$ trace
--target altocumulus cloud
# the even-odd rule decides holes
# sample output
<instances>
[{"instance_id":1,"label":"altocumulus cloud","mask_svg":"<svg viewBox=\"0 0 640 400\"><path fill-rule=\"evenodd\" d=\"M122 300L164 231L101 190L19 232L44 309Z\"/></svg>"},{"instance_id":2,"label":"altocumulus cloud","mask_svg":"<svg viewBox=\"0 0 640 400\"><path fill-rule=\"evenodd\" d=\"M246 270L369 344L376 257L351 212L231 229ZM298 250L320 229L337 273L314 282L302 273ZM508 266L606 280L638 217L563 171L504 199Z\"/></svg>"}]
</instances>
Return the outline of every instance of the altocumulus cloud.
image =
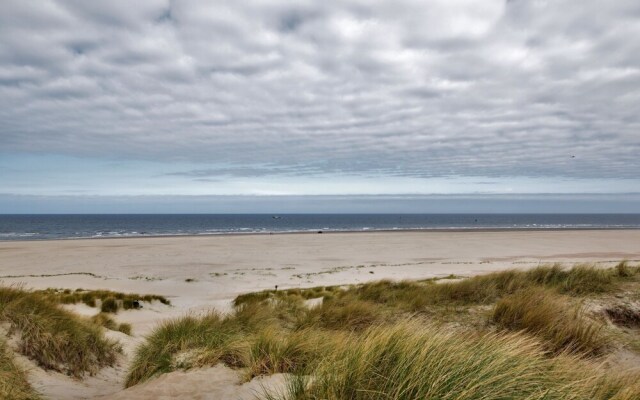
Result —
<instances>
[{"instance_id":1,"label":"altocumulus cloud","mask_svg":"<svg viewBox=\"0 0 640 400\"><path fill-rule=\"evenodd\" d=\"M0 152L39 153L200 164L204 167L166 174L200 180L222 173L205 165L216 162L226 175L259 176L263 165L271 175L354 174L424 178L458 176L594 179L635 178L640 170L640 3L636 0L596 1L459 0L319 1L78 0L0 1Z\"/></svg>"}]
</instances>

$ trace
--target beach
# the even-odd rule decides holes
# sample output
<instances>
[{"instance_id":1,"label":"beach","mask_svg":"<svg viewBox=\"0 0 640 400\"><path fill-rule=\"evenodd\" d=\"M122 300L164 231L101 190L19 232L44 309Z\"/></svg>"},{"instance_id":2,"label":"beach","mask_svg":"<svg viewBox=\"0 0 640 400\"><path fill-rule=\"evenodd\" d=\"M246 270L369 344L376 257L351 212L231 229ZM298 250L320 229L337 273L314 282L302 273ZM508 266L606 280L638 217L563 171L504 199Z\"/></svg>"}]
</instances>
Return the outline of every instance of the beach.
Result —
<instances>
[{"instance_id":1,"label":"beach","mask_svg":"<svg viewBox=\"0 0 640 400\"><path fill-rule=\"evenodd\" d=\"M288 288L351 284L384 279L396 280L441 277L450 274L468 276L510 268L525 268L547 263L596 263L603 266L609 266L624 259L640 260L640 230L538 230L534 231L473 231L433 232L425 231L300 234L272 234L104 239L0 242L0 276L4 284L22 284L30 288L107 289L117 291L166 295L174 306L166 312L172 315L210 307L226 311L231 300L239 294L278 287L282 289ZM155 321L131 320L137 332L145 332Z\"/></svg>"},{"instance_id":2,"label":"beach","mask_svg":"<svg viewBox=\"0 0 640 400\"><path fill-rule=\"evenodd\" d=\"M518 266L526 267L543 263L607 263L640 258L640 230L562 230L508 231L429 231L272 234L61 240L0 242L0 275L5 283L23 283L32 288L52 287L148 291L180 299L201 292L210 300L231 299L241 293L271 288L277 285L283 288L354 283L383 279L418 279L452 274L471 275Z\"/></svg>"},{"instance_id":3,"label":"beach","mask_svg":"<svg viewBox=\"0 0 640 400\"><path fill-rule=\"evenodd\" d=\"M3 285L22 285L27 288L106 289L120 292L164 295L172 302L170 306L154 303L141 310L120 311L116 320L132 324L134 336L110 333L123 342L126 357L131 355L135 347L161 321L188 313L195 314L214 309L223 313L231 309L231 302L237 295L267 289L281 289L354 284L386 279L401 280L454 276L463 277L512 268L531 268L542 264L559 263L570 266L581 262L609 268L624 259L636 262L640 259L640 230L538 230L534 231L427 231L235 235L0 242L0 274ZM120 389L127 359L119 367L107 369L81 382L49 372L35 371L31 378L33 386L54 398L79 398L113 394ZM89 316L98 311L80 304L67 308Z\"/></svg>"}]
</instances>

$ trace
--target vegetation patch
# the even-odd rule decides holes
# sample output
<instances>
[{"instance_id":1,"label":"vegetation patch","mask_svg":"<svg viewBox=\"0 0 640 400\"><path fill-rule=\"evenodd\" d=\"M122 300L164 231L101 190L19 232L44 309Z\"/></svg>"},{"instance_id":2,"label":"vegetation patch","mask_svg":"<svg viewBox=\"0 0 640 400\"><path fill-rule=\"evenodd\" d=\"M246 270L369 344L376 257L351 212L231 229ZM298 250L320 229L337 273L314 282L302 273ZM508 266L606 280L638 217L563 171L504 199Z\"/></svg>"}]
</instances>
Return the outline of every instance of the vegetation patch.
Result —
<instances>
[{"instance_id":1,"label":"vegetation patch","mask_svg":"<svg viewBox=\"0 0 640 400\"><path fill-rule=\"evenodd\" d=\"M458 400L493 399L587 399L639 398L640 388L631 378L608 378L591 365L565 355L552 358L546 357L537 342L520 334L500 335L496 334L478 335L470 333L453 332L410 322L403 322L390 326L380 326L365 331L363 335L351 337L340 347L328 354L318 366L307 374L294 376L291 380L286 394L273 394L267 397L274 399L351 399L355 400L390 399L404 400L421 399L454 399Z\"/></svg>"},{"instance_id":2,"label":"vegetation patch","mask_svg":"<svg viewBox=\"0 0 640 400\"><path fill-rule=\"evenodd\" d=\"M124 293L105 290L88 290L78 289L74 291L67 289L58 289L50 288L45 290L35 291L35 293L41 294L52 301L64 304L72 304L83 303L91 307L97 307L99 304L102 312L116 313L119 309L135 309L140 308L140 301L149 302L158 301L166 305L170 305L170 301L166 297L157 295L143 295L131 293Z\"/></svg>"},{"instance_id":3,"label":"vegetation patch","mask_svg":"<svg viewBox=\"0 0 640 400\"><path fill-rule=\"evenodd\" d=\"M16 365L4 341L0 341L0 399L27 400L36 400L40 398L27 381L25 372Z\"/></svg>"},{"instance_id":4,"label":"vegetation patch","mask_svg":"<svg viewBox=\"0 0 640 400\"><path fill-rule=\"evenodd\" d=\"M433 279L409 282L382 281L350 286L301 289L273 290L244 294L235 299L233 312L224 316L212 314L202 317L187 316L167 322L153 332L137 351L125 385L130 386L166 372L219 363L242 370L246 378L277 373L291 373L287 393L267 396L282 399L395 399L435 398L444 399L636 399L640 393L637 376L619 376L596 367L592 360L603 355L616 344L617 336L607 334L610 328L590 317L580 305L583 298L604 299L601 295L639 284L639 267L625 266L602 270L587 265L566 269L556 265L538 267L528 271L509 270L452 282L442 282ZM321 299L315 307L308 307L308 299Z\"/></svg>"},{"instance_id":5,"label":"vegetation patch","mask_svg":"<svg viewBox=\"0 0 640 400\"><path fill-rule=\"evenodd\" d=\"M86 373L95 374L101 367L114 365L119 348L116 343L105 339L103 334L99 327L93 323L61 308L41 294L28 292L15 288L0 288L0 320L10 323L10 333L16 333L19 337L18 348L21 353L38 363L41 367L66 373L73 376L80 377Z\"/></svg>"},{"instance_id":6,"label":"vegetation patch","mask_svg":"<svg viewBox=\"0 0 640 400\"><path fill-rule=\"evenodd\" d=\"M90 318L90 320L94 323L107 329L124 333L131 336L132 330L131 324L126 323L118 323L107 313L102 312Z\"/></svg>"},{"instance_id":7,"label":"vegetation patch","mask_svg":"<svg viewBox=\"0 0 640 400\"><path fill-rule=\"evenodd\" d=\"M604 333L604 325L587 317L581 307L572 305L570 301L547 289L535 288L530 288L501 299L495 306L492 317L493 322L500 328L515 331L524 331L541 339L547 349L557 354L565 352L588 356L597 356L603 354L611 345L611 340Z\"/></svg>"}]
</instances>

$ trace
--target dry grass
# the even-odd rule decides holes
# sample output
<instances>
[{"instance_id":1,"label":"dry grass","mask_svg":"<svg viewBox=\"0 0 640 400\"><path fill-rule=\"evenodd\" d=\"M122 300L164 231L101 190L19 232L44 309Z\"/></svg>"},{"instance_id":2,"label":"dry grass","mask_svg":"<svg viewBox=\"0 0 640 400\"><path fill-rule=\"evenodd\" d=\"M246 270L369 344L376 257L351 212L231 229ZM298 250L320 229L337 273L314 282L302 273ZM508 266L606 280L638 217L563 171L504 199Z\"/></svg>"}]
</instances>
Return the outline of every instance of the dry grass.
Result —
<instances>
[{"instance_id":1,"label":"dry grass","mask_svg":"<svg viewBox=\"0 0 640 400\"><path fill-rule=\"evenodd\" d=\"M498 301L493 311L492 320L499 328L515 331L523 331L531 334L541 339L547 349L556 354L565 352L587 356L600 356L611 346L611 340L604 332L604 325L586 316L582 308L571 304L569 300L547 289L537 288L530 288L515 293Z\"/></svg>"},{"instance_id":2,"label":"dry grass","mask_svg":"<svg viewBox=\"0 0 640 400\"><path fill-rule=\"evenodd\" d=\"M610 338L599 324L575 306L581 297L613 293L623 283L638 282L639 268L626 265L606 270L583 266L566 269L556 266L539 267L529 271L506 271L436 285L433 280L414 282L375 282L344 289L329 287L257 292L236 297L234 312L224 317L214 314L199 318L188 316L168 322L156 330L138 350L127 380L127 387L171 370L221 363L244 370L246 378L282 372L293 374L288 393L279 398L298 399L401 399L426 398L449 399L635 399L640 390L632 377L615 377L605 374L583 359L603 354L609 348ZM433 320L434 313L459 315L455 324ZM305 307L305 299L323 298L322 304L312 308Z\"/></svg>"},{"instance_id":3,"label":"dry grass","mask_svg":"<svg viewBox=\"0 0 640 400\"><path fill-rule=\"evenodd\" d=\"M126 334L131 336L132 330L131 324L126 323L122 323L118 324L109 314L102 312L90 318L91 322L110 330L118 331Z\"/></svg>"},{"instance_id":4,"label":"dry grass","mask_svg":"<svg viewBox=\"0 0 640 400\"><path fill-rule=\"evenodd\" d=\"M298 326L299 328L310 327L318 327L327 329L356 331L361 330L381 321L385 318L385 314L381 308L370 302L354 299L349 300L345 299L328 299L318 306L313 308L306 313L305 318L301 320Z\"/></svg>"},{"instance_id":5,"label":"dry grass","mask_svg":"<svg viewBox=\"0 0 640 400\"><path fill-rule=\"evenodd\" d=\"M113 365L119 348L115 343L106 339L98 326L69 312L64 310L41 295L14 288L5 288L0 288L0 320L8 322L11 328L9 333L16 333L19 337L18 348L21 353L38 363L41 367L66 373L78 377L87 373L92 374L98 371L101 367Z\"/></svg>"},{"instance_id":6,"label":"dry grass","mask_svg":"<svg viewBox=\"0 0 640 400\"><path fill-rule=\"evenodd\" d=\"M480 335L459 333L409 322L401 322L391 326L375 327L358 336L353 336L324 358L314 371L291 378L287 393L278 395L271 394L268 398L295 399L348 399L357 400L394 399L398 400L429 399L479 400L500 399L622 399L640 398L640 386L634 383L633 378L608 378L590 364L565 355L553 358L546 357L537 342L529 337L518 334L500 335L496 334Z\"/></svg>"},{"instance_id":7,"label":"dry grass","mask_svg":"<svg viewBox=\"0 0 640 400\"><path fill-rule=\"evenodd\" d=\"M131 293L124 293L105 290L89 290L77 289L73 291L69 289L58 289L51 288L33 292L40 294L57 303L66 304L72 304L83 303L91 307L96 307L99 303L101 306L101 312L107 312L114 313L121 309L135 309L135 302L143 301L148 302L158 301L166 305L170 305L170 301L163 296L155 295L143 295Z\"/></svg>"},{"instance_id":8,"label":"dry grass","mask_svg":"<svg viewBox=\"0 0 640 400\"><path fill-rule=\"evenodd\" d=\"M632 267L623 262L614 268L602 269L587 265L581 265L568 269L559 265L543 266L524 271L518 270L509 270L471 277L454 282L436 283L432 280L395 282L391 281L382 281L363 284L344 290L333 287L322 287L306 289L295 289L280 291L265 291L238 296L235 300L235 305L262 302L269 300L295 297L306 299L320 297L327 299L338 298L348 302L359 300L401 309L410 312L419 312L431 307L444 305L463 306L493 303L502 297L530 287L543 287L555 290L556 292L573 296L582 296L612 292L618 289L621 283L636 279L640 274L640 267Z\"/></svg>"},{"instance_id":9,"label":"dry grass","mask_svg":"<svg viewBox=\"0 0 640 400\"><path fill-rule=\"evenodd\" d=\"M213 313L200 318L189 316L165 322L150 335L142 346L137 349L136 355L131 365L125 385L129 387L158 374L169 372L175 369L208 364L214 364L221 361L226 361L230 364L241 363L236 348L236 341L239 337L238 327L227 319L223 318L217 314Z\"/></svg>"},{"instance_id":10,"label":"dry grass","mask_svg":"<svg viewBox=\"0 0 640 400\"><path fill-rule=\"evenodd\" d=\"M276 373L302 373L307 370L336 345L339 337L317 330L303 330L292 332L285 332L272 328L267 328L250 338L250 345L248 349L247 365L249 379L261 375L270 375Z\"/></svg>"},{"instance_id":11,"label":"dry grass","mask_svg":"<svg viewBox=\"0 0 640 400\"><path fill-rule=\"evenodd\" d=\"M4 341L0 341L0 398L10 400L35 400L40 398L36 392L32 389L27 380L25 372L16 365L8 350Z\"/></svg>"}]
</instances>

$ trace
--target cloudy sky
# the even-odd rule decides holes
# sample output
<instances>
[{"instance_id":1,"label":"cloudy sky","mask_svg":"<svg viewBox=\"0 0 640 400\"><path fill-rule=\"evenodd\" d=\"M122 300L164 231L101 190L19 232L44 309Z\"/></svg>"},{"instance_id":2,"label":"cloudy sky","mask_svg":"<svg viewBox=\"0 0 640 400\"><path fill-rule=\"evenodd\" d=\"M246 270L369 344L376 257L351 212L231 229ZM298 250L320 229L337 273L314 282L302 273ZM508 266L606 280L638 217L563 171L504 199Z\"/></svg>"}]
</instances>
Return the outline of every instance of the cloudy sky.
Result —
<instances>
[{"instance_id":1,"label":"cloudy sky","mask_svg":"<svg viewBox=\"0 0 640 400\"><path fill-rule=\"evenodd\" d=\"M15 198L46 197L61 199L140 196L291 195L489 195L592 194L617 199L640 191L640 3L636 0L507 0L280 1L126 0L95 1L75 0L1 0L0 5L0 197L0 205L17 204Z\"/></svg>"}]
</instances>

